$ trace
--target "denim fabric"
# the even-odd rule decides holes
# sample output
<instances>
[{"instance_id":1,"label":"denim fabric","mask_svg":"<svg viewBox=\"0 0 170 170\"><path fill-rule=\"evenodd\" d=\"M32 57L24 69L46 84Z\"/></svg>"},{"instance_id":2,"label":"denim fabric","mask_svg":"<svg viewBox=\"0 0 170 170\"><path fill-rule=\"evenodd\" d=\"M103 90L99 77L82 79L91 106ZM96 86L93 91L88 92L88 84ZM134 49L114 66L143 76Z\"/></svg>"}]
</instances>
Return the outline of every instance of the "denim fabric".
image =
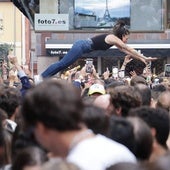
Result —
<instances>
[{"instance_id":1,"label":"denim fabric","mask_svg":"<svg viewBox=\"0 0 170 170\"><path fill-rule=\"evenodd\" d=\"M64 57L59 61L50 65L41 75L44 79L45 78L50 77L54 75L60 71L66 68L75 62L78 58L82 57L82 54L87 53L91 51L92 51L92 44L93 44L91 39L86 39L88 40L79 40L74 43L72 47Z\"/></svg>"}]
</instances>

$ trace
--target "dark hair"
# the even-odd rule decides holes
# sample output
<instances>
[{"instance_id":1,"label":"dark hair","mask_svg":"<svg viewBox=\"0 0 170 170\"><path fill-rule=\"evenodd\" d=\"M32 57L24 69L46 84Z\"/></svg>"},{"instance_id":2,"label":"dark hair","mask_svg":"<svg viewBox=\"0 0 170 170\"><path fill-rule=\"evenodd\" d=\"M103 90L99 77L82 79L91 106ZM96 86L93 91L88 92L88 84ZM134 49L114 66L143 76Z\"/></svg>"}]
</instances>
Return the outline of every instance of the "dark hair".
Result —
<instances>
[{"instance_id":1,"label":"dark hair","mask_svg":"<svg viewBox=\"0 0 170 170\"><path fill-rule=\"evenodd\" d=\"M134 153L134 135L133 128L132 124L123 117L113 116L110 119L109 134L109 138L111 138L111 139L120 143L124 145L130 150Z\"/></svg>"},{"instance_id":2,"label":"dark hair","mask_svg":"<svg viewBox=\"0 0 170 170\"><path fill-rule=\"evenodd\" d=\"M141 107L133 109L132 108L129 112L129 115L133 116L137 116L143 119L149 126L150 127L155 129L156 131L156 135L155 137L158 143L164 147L167 148L166 142L168 138L170 125L169 122L169 116L168 112L164 109L160 108L151 108L148 106L141 106Z\"/></svg>"},{"instance_id":3,"label":"dark hair","mask_svg":"<svg viewBox=\"0 0 170 170\"><path fill-rule=\"evenodd\" d=\"M24 149L24 148L33 146L40 147L41 147L37 142L34 135L34 129L30 127L28 128L27 129L18 124L16 128L14 134L13 132L12 142L12 146L11 150L12 154L12 160L15 159L17 153ZM45 149L43 148L42 148L43 150Z\"/></svg>"},{"instance_id":4,"label":"dark hair","mask_svg":"<svg viewBox=\"0 0 170 170\"><path fill-rule=\"evenodd\" d=\"M144 122L141 118L137 117L128 117L127 120L133 125L134 131L134 152L133 152L138 160L145 161L143 160L148 160L152 152L152 148L153 140L151 132L149 127L146 122Z\"/></svg>"},{"instance_id":5,"label":"dark hair","mask_svg":"<svg viewBox=\"0 0 170 170\"><path fill-rule=\"evenodd\" d=\"M159 95L163 92L166 91L166 87L162 84L158 84L158 85L153 86L151 90L151 95L153 99L157 100Z\"/></svg>"},{"instance_id":6,"label":"dark hair","mask_svg":"<svg viewBox=\"0 0 170 170\"><path fill-rule=\"evenodd\" d=\"M16 155L14 160L13 161L12 166L12 170L23 170L25 166L32 166L41 165L48 160L46 153L42 150L40 148L31 146L32 147L27 147L21 150Z\"/></svg>"},{"instance_id":7,"label":"dark hair","mask_svg":"<svg viewBox=\"0 0 170 170\"><path fill-rule=\"evenodd\" d=\"M168 111L169 113L170 111L170 91L168 90L163 92L158 96L156 107L159 107L164 109Z\"/></svg>"},{"instance_id":8,"label":"dark hair","mask_svg":"<svg viewBox=\"0 0 170 170\"><path fill-rule=\"evenodd\" d=\"M124 21L120 20L116 21L118 22L113 26L113 34L118 37L118 38L122 40L122 37L126 35L129 35L130 33L127 27L126 26Z\"/></svg>"},{"instance_id":9,"label":"dark hair","mask_svg":"<svg viewBox=\"0 0 170 170\"><path fill-rule=\"evenodd\" d=\"M21 95L20 91L16 88L4 86L0 86L0 108L2 108L5 112L6 110L6 112L8 116L8 118L11 118L15 112L16 109L19 105L21 101Z\"/></svg>"},{"instance_id":10,"label":"dark hair","mask_svg":"<svg viewBox=\"0 0 170 170\"><path fill-rule=\"evenodd\" d=\"M2 151L0 153L0 166L1 168L6 165L11 163L11 146L12 138L12 134L7 131L6 129L2 129L2 128L1 126L0 135L0 147Z\"/></svg>"},{"instance_id":11,"label":"dark hair","mask_svg":"<svg viewBox=\"0 0 170 170\"><path fill-rule=\"evenodd\" d=\"M92 129L95 134L100 134L107 135L107 133L109 125L109 117L105 114L105 110L96 106L95 106L91 104L87 105L86 105L83 112L83 119L85 123L89 129Z\"/></svg>"},{"instance_id":12,"label":"dark hair","mask_svg":"<svg viewBox=\"0 0 170 170\"><path fill-rule=\"evenodd\" d=\"M143 84L137 84L134 86L137 91L139 91L140 95L141 93L142 101L142 105L145 105L150 106L151 102L151 90L147 85Z\"/></svg>"},{"instance_id":13,"label":"dark hair","mask_svg":"<svg viewBox=\"0 0 170 170\"><path fill-rule=\"evenodd\" d=\"M35 126L38 121L45 125L46 127L60 131L62 131L80 129L80 124L82 121L82 117L83 103L81 98L80 91L70 83L67 82L69 81L61 80L48 79L50 80L45 80L32 89L29 90L26 95L24 99L23 104L21 108L21 112L26 123L32 126Z\"/></svg>"},{"instance_id":14,"label":"dark hair","mask_svg":"<svg viewBox=\"0 0 170 170\"><path fill-rule=\"evenodd\" d=\"M122 86L119 86L115 87L113 91L110 92L111 100L111 102L113 106L116 109L120 109L121 107L121 115L125 117L128 116L128 112L131 108L135 108L141 106L142 101L140 93L132 86L120 85Z\"/></svg>"}]
</instances>

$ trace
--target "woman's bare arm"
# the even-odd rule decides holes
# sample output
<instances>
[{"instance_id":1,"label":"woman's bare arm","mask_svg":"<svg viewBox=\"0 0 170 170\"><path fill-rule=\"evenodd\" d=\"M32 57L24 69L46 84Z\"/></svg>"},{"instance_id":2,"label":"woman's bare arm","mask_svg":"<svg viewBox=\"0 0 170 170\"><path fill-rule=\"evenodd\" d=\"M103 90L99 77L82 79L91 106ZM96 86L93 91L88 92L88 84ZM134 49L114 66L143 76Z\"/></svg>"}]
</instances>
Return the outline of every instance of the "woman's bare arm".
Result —
<instances>
[{"instance_id":1,"label":"woman's bare arm","mask_svg":"<svg viewBox=\"0 0 170 170\"><path fill-rule=\"evenodd\" d=\"M105 40L106 42L106 43L114 45L121 51L129 55L130 55L136 59L140 60L146 64L149 61L155 60L157 58L147 57L140 53L136 50L134 48L130 47L124 43L124 42L114 35L112 34L111 34L107 36Z\"/></svg>"}]
</instances>

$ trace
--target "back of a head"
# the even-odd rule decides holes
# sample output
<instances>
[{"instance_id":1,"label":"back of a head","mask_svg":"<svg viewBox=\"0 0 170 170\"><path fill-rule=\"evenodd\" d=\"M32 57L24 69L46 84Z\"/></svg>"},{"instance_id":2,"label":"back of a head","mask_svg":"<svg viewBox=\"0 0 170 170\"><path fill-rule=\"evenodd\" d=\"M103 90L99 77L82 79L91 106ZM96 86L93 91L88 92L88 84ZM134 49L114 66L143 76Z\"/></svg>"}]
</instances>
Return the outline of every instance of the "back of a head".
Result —
<instances>
[{"instance_id":1,"label":"back of a head","mask_svg":"<svg viewBox=\"0 0 170 170\"><path fill-rule=\"evenodd\" d=\"M105 112L109 117L111 114L112 110L112 106L110 102L110 95L108 94L104 94L106 95L101 95L95 98L94 102L93 103L94 105L101 108L105 110Z\"/></svg>"},{"instance_id":2,"label":"back of a head","mask_svg":"<svg viewBox=\"0 0 170 170\"><path fill-rule=\"evenodd\" d=\"M153 99L157 99L160 94L165 91L166 91L166 87L162 84L158 84L158 85L153 86L151 90L151 94Z\"/></svg>"},{"instance_id":3,"label":"back of a head","mask_svg":"<svg viewBox=\"0 0 170 170\"><path fill-rule=\"evenodd\" d=\"M134 134L134 130L132 124L127 120L123 117L113 116L110 119L109 134L109 138L111 138L111 139L116 141L124 145L130 150L134 153L134 137L135 139Z\"/></svg>"},{"instance_id":4,"label":"back of a head","mask_svg":"<svg viewBox=\"0 0 170 170\"><path fill-rule=\"evenodd\" d=\"M128 116L127 121L130 122L133 127L134 131L134 153L138 160L142 161L146 161L149 160L150 154L151 156L153 140L151 132L149 127L141 118L137 117L129 117Z\"/></svg>"},{"instance_id":5,"label":"back of a head","mask_svg":"<svg viewBox=\"0 0 170 170\"><path fill-rule=\"evenodd\" d=\"M85 123L89 129L94 130L92 131L96 134L100 134L107 135L108 128L109 124L109 117L105 114L105 110L96 106L95 106L91 104L92 105L86 105L83 111L83 119Z\"/></svg>"},{"instance_id":6,"label":"back of a head","mask_svg":"<svg viewBox=\"0 0 170 170\"><path fill-rule=\"evenodd\" d=\"M124 85L126 84L122 81L115 80L106 85L106 89L107 93L110 93L110 91L113 91L115 87L123 85Z\"/></svg>"},{"instance_id":7,"label":"back of a head","mask_svg":"<svg viewBox=\"0 0 170 170\"><path fill-rule=\"evenodd\" d=\"M155 137L158 143L166 148L166 143L169 133L170 126L169 121L169 116L168 112L164 109L158 108L151 108L148 106L141 106L141 107L133 109L132 108L129 112L129 115L133 116L137 116L144 120L149 126L150 128L154 128L156 131L156 135Z\"/></svg>"},{"instance_id":8,"label":"back of a head","mask_svg":"<svg viewBox=\"0 0 170 170\"><path fill-rule=\"evenodd\" d=\"M45 81L45 80L27 93L25 97L22 105L21 112L25 121L28 125L30 125L35 126L38 121L44 124L46 127L60 131L73 130L80 129L80 124L82 121L82 116L83 104L80 93L76 87L64 80L54 80L50 79Z\"/></svg>"},{"instance_id":9,"label":"back of a head","mask_svg":"<svg viewBox=\"0 0 170 170\"><path fill-rule=\"evenodd\" d=\"M157 102L156 107L159 107L164 109L168 111L169 113L170 109L170 91L167 90L167 91L162 92L158 97L158 98Z\"/></svg>"},{"instance_id":10,"label":"back of a head","mask_svg":"<svg viewBox=\"0 0 170 170\"><path fill-rule=\"evenodd\" d=\"M134 86L138 84L143 84L147 85L146 79L144 77L140 76L135 76L131 78L130 85L133 86Z\"/></svg>"},{"instance_id":11,"label":"back of a head","mask_svg":"<svg viewBox=\"0 0 170 170\"><path fill-rule=\"evenodd\" d=\"M145 105L150 106L151 102L151 90L147 85L143 84L139 83L141 84L137 84L133 87L137 88L135 89L138 90L142 98L142 105Z\"/></svg>"},{"instance_id":12,"label":"back of a head","mask_svg":"<svg viewBox=\"0 0 170 170\"><path fill-rule=\"evenodd\" d=\"M21 95L20 91L17 88L2 86L0 88L0 108L4 110L7 114L9 119L12 117L16 110L16 109L19 105L21 101Z\"/></svg>"}]
</instances>

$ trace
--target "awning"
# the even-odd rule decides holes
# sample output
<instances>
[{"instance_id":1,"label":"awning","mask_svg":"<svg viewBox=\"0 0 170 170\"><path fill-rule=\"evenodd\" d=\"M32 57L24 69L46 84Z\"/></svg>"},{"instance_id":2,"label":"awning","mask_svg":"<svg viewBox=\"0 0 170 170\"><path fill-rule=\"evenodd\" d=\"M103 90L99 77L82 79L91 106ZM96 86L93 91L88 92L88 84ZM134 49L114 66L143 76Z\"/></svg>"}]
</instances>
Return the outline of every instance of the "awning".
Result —
<instances>
[{"instance_id":1,"label":"awning","mask_svg":"<svg viewBox=\"0 0 170 170\"><path fill-rule=\"evenodd\" d=\"M170 57L170 40L155 40L154 43L152 39L152 41L146 40L148 41L139 41L141 42L133 41L129 41L128 44L129 46L141 51L141 53L147 56L152 56L160 58L165 57ZM46 51L48 56L58 56L63 57L68 51L72 46L72 44L70 43L59 43L58 40L50 39L48 40L47 40L45 45ZM114 46L113 47L105 51L99 50L88 53L88 57L107 57L120 56L124 56L125 54L119 50ZM87 54L84 54L83 57L87 57Z\"/></svg>"}]
</instances>

